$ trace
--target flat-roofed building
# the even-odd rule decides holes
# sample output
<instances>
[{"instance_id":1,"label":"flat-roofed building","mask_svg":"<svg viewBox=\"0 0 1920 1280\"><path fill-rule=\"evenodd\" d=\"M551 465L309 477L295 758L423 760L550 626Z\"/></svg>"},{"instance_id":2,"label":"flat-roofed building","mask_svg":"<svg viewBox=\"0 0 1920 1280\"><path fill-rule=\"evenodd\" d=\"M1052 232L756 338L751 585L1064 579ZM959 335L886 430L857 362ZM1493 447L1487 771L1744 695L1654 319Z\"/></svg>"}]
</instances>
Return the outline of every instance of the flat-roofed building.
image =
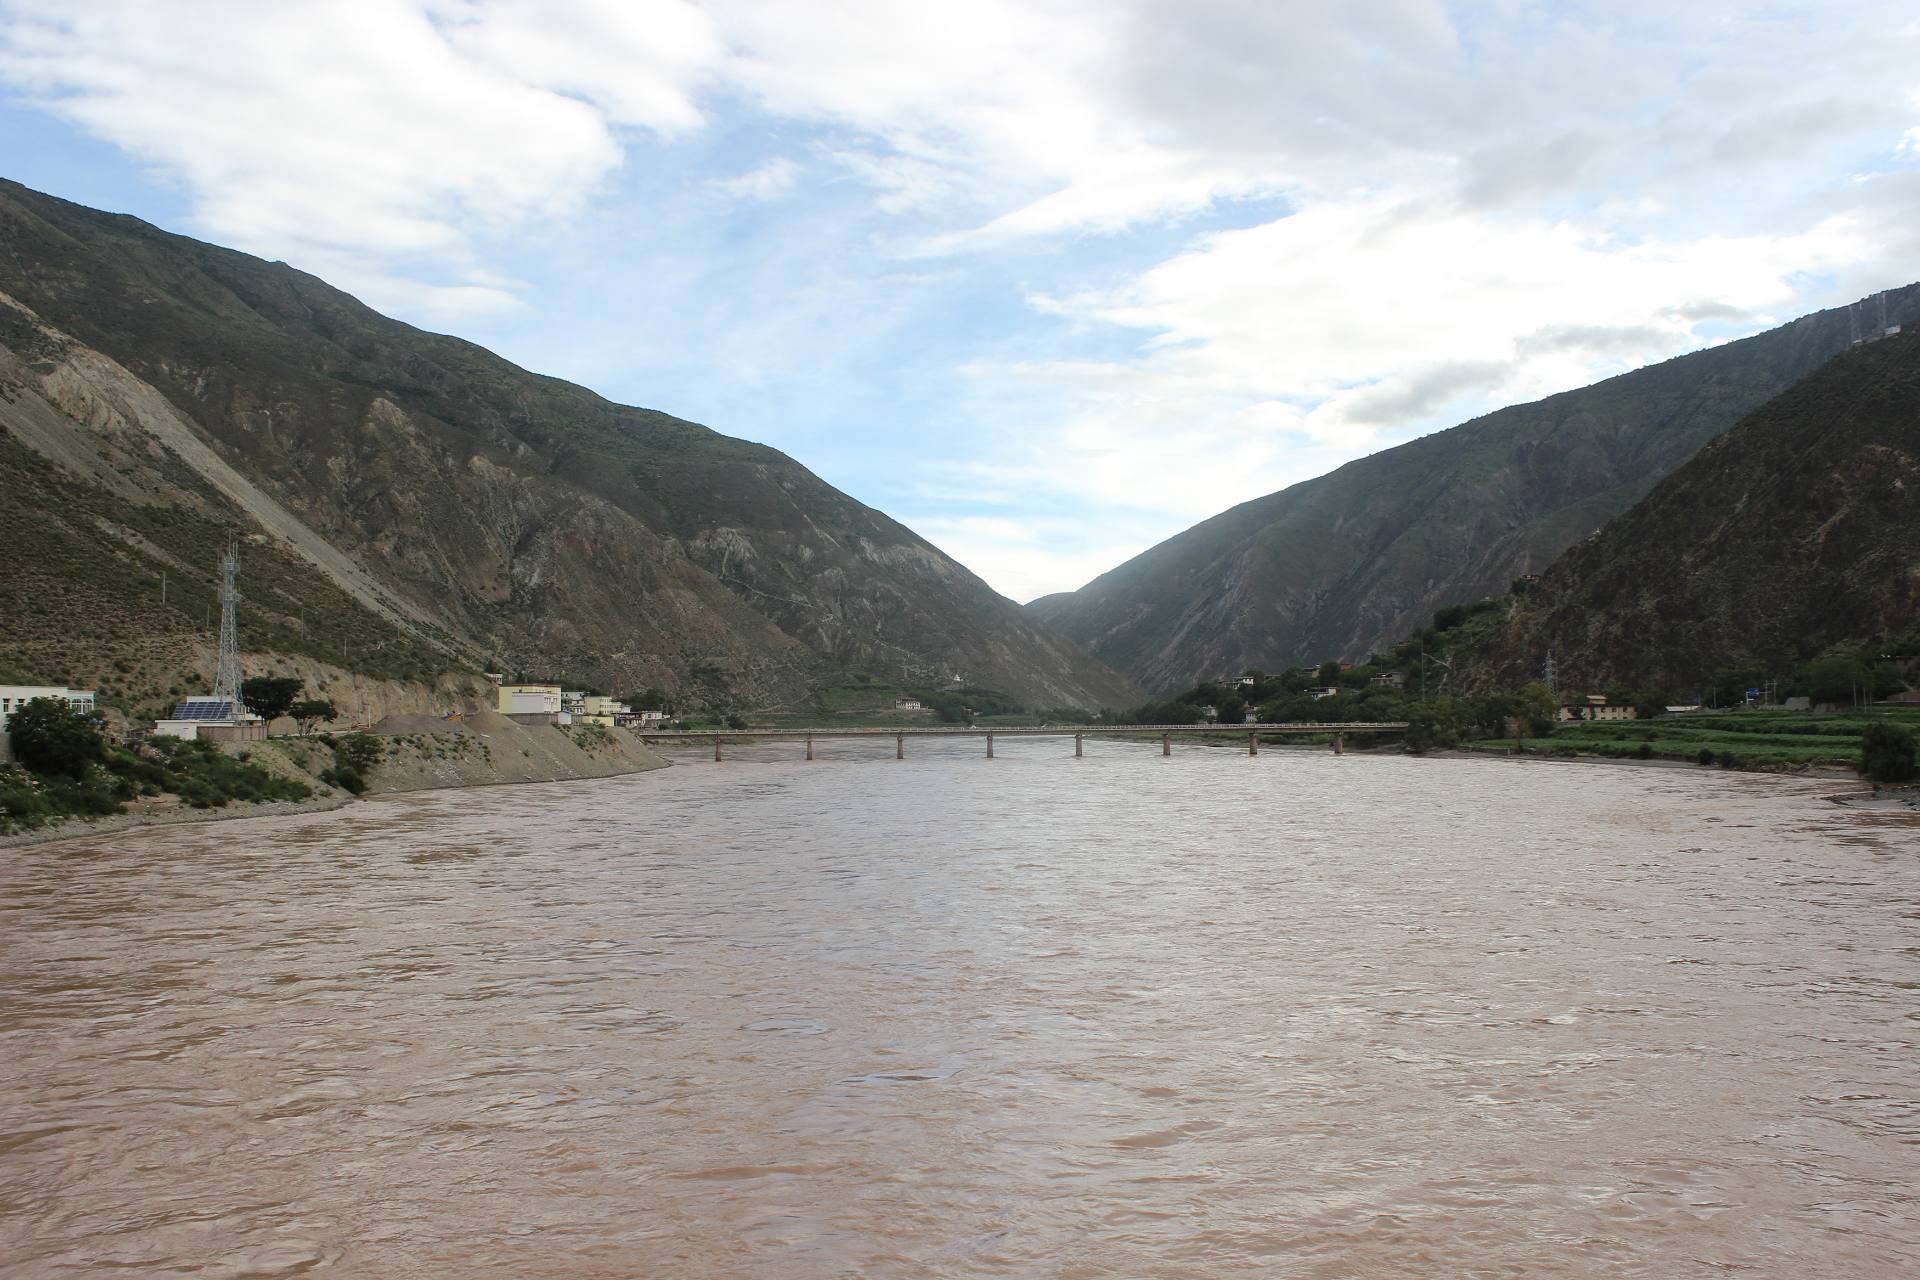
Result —
<instances>
[{"instance_id":1,"label":"flat-roofed building","mask_svg":"<svg viewBox=\"0 0 1920 1280\"><path fill-rule=\"evenodd\" d=\"M504 683L497 688L497 706L500 713L523 724L561 724L563 689L557 684Z\"/></svg>"},{"instance_id":2,"label":"flat-roofed building","mask_svg":"<svg viewBox=\"0 0 1920 1280\"><path fill-rule=\"evenodd\" d=\"M44 698L61 700L71 709L82 714L91 715L96 709L96 692L92 690L78 690L63 686L22 686L0 685L0 730L4 729L13 712L17 711L33 700Z\"/></svg>"}]
</instances>

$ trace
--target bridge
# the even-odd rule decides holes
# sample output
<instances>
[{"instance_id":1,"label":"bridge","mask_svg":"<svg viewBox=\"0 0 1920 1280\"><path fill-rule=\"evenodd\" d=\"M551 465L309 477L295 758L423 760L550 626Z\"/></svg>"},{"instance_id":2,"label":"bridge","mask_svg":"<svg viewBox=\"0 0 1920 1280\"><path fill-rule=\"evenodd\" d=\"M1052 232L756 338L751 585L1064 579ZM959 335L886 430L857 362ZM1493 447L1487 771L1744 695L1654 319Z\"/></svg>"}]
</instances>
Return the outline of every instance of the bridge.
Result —
<instances>
[{"instance_id":1,"label":"bridge","mask_svg":"<svg viewBox=\"0 0 1920 1280\"><path fill-rule=\"evenodd\" d=\"M1301 723L1252 723L1236 725L1153 725L998 727L809 727L782 729L701 730L634 730L636 736L648 741L712 741L715 762L723 760L723 743L762 740L805 741L806 760L815 760L815 739L895 739L896 759L905 759L906 738L985 738L985 758L993 759L995 737L1073 737L1076 759L1084 755L1084 739L1091 737L1159 737L1163 756L1169 756L1173 736L1198 736L1247 735L1249 756L1256 756L1261 736L1329 735L1334 753L1342 754L1347 734L1404 732L1407 722Z\"/></svg>"}]
</instances>

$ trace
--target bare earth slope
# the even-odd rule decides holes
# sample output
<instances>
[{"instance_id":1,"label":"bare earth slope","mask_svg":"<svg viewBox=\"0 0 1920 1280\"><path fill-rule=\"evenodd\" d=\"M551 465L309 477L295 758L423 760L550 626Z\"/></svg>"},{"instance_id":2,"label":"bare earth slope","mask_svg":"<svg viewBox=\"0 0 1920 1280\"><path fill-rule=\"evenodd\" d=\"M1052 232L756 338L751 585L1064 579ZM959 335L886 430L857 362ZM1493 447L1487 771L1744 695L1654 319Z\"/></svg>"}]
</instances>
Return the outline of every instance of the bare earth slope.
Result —
<instances>
[{"instance_id":1,"label":"bare earth slope","mask_svg":"<svg viewBox=\"0 0 1920 1280\"><path fill-rule=\"evenodd\" d=\"M472 344L391 321L310 275L0 182L0 420L11 457L29 456L107 510L189 510L214 525L230 521L305 567L383 625L463 662L562 672L618 691L651 683L708 702L779 703L857 666L926 682L955 673L1037 703L1091 705L1128 701L1135 686L1005 599L909 529L837 491L782 454L655 412L613 404L579 387L526 372ZM157 580L160 560L142 551L141 575Z\"/></svg>"},{"instance_id":2,"label":"bare earth slope","mask_svg":"<svg viewBox=\"0 0 1920 1280\"><path fill-rule=\"evenodd\" d=\"M1747 666L1782 672L1833 647L1897 635L1920 624L1920 330L1850 349L1710 443L1637 505L1561 557L1534 590L1518 601L1506 627L1461 661L1462 674L1472 685L1510 684L1534 672L1550 649L1570 687L1698 688L1723 668Z\"/></svg>"},{"instance_id":3,"label":"bare earth slope","mask_svg":"<svg viewBox=\"0 0 1920 1280\"><path fill-rule=\"evenodd\" d=\"M1845 310L1817 313L1752 338L1688 355L1534 403L1512 407L1349 464L1332 473L1234 508L1174 537L1073 592L1032 601L1029 615L1058 628L1151 689L1166 690L1218 673L1365 656L1422 627L1440 605L1504 593L1515 576L1537 570L1632 504L1712 438L1846 347L1852 332ZM1920 320L1920 286L1907 286L1887 298L1892 320Z\"/></svg>"}]
</instances>

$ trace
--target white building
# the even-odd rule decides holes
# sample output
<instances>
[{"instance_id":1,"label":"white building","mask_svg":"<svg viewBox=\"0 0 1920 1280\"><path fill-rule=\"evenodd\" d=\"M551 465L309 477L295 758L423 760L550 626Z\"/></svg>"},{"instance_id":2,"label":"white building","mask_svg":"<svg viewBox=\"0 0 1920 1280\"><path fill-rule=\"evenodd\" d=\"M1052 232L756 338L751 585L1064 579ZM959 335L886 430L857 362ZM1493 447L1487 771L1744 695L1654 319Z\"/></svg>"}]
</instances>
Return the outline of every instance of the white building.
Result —
<instances>
[{"instance_id":1,"label":"white building","mask_svg":"<svg viewBox=\"0 0 1920 1280\"><path fill-rule=\"evenodd\" d=\"M245 706L217 697L186 698L178 703L168 717L155 721L153 731L156 736L226 742L265 740L267 726L263 719L247 710Z\"/></svg>"},{"instance_id":2,"label":"white building","mask_svg":"<svg viewBox=\"0 0 1920 1280\"><path fill-rule=\"evenodd\" d=\"M90 716L96 709L96 692L92 690L77 690L61 686L12 686L0 685L0 730L4 730L13 712L22 708L26 703L39 698L51 698L63 701L73 710Z\"/></svg>"}]
</instances>

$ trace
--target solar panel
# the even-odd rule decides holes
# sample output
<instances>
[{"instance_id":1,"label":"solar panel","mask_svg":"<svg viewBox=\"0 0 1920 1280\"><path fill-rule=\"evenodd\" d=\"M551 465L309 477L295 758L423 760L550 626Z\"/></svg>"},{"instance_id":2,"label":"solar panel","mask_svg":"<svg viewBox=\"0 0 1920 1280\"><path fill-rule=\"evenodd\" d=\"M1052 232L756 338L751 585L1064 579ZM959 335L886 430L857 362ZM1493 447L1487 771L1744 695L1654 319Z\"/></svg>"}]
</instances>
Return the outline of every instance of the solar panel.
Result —
<instances>
[{"instance_id":1,"label":"solar panel","mask_svg":"<svg viewBox=\"0 0 1920 1280\"><path fill-rule=\"evenodd\" d=\"M184 700L177 704L170 719L178 721L218 722L239 719L233 703L224 699L196 698Z\"/></svg>"}]
</instances>

